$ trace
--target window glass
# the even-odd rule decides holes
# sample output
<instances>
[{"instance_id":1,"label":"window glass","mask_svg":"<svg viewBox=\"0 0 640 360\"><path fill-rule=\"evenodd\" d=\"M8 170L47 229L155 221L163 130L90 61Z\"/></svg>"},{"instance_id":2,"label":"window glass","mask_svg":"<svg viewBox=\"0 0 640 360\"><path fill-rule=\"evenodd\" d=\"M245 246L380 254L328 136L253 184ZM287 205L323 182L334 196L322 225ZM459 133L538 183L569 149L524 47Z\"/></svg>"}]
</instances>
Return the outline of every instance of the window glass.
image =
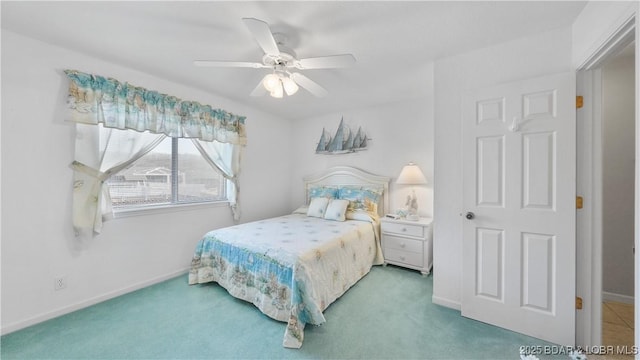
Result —
<instances>
[{"instance_id":1,"label":"window glass","mask_svg":"<svg viewBox=\"0 0 640 360\"><path fill-rule=\"evenodd\" d=\"M222 175L205 161L190 139L175 139L167 137L155 148L128 167L111 177L107 182L114 210L149 206L226 200L226 181ZM131 131L132 136L139 134Z\"/></svg>"},{"instance_id":2,"label":"window glass","mask_svg":"<svg viewBox=\"0 0 640 360\"><path fill-rule=\"evenodd\" d=\"M207 163L190 139L178 139L178 147L179 151L178 156L178 202L190 202L213 201L225 199L226 197L225 185L226 181L223 176L208 163Z\"/></svg>"}]
</instances>

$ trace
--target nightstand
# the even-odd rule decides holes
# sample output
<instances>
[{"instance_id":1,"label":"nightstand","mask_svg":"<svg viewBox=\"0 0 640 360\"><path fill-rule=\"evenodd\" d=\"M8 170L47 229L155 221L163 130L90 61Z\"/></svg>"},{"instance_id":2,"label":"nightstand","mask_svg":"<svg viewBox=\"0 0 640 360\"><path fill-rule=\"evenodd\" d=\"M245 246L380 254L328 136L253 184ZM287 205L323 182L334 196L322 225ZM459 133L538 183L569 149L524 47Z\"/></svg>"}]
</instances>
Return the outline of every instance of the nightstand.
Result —
<instances>
[{"instance_id":1,"label":"nightstand","mask_svg":"<svg viewBox=\"0 0 640 360\"><path fill-rule=\"evenodd\" d=\"M433 256L432 253L432 218L422 218L418 221L411 221L403 219L399 219L381 218L381 242L385 263L393 264L407 268L418 270L425 275L431 273Z\"/></svg>"}]
</instances>

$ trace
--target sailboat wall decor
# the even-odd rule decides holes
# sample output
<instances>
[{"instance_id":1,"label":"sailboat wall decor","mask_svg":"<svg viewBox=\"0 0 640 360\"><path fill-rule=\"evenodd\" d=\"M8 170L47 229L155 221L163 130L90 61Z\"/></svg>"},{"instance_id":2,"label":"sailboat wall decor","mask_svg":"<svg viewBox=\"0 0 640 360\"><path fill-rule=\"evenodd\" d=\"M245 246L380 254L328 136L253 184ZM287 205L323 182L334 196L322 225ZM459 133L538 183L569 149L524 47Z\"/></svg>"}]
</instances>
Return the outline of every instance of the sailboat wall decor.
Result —
<instances>
[{"instance_id":1,"label":"sailboat wall decor","mask_svg":"<svg viewBox=\"0 0 640 360\"><path fill-rule=\"evenodd\" d=\"M352 153L357 151L366 150L368 139L366 135L359 126L355 135L348 127L344 125L344 120L342 117L339 126L333 137L323 128L321 136L316 149L316 154L341 154Z\"/></svg>"}]
</instances>

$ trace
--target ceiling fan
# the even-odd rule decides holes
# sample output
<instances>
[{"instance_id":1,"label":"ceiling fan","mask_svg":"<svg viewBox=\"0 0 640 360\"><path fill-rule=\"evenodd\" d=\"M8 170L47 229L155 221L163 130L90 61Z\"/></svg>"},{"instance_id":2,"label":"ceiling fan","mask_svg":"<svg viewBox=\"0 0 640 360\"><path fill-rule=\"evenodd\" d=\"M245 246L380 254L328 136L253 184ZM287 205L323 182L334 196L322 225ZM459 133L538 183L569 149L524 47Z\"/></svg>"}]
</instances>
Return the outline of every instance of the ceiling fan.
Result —
<instances>
[{"instance_id":1,"label":"ceiling fan","mask_svg":"<svg viewBox=\"0 0 640 360\"><path fill-rule=\"evenodd\" d=\"M272 69L271 73L267 74L250 94L252 96L261 96L267 93L276 98L282 98L285 92L289 97L296 93L300 86L319 98L327 95L328 91L314 81L296 70L341 68L353 65L356 60L352 54L346 54L298 59L296 53L285 45L286 37L280 33L272 33L267 23L261 20L253 18L243 18L242 20L264 52L262 63L256 62L223 61L213 60L194 60L195 66L219 67L232 67L265 68Z\"/></svg>"}]
</instances>

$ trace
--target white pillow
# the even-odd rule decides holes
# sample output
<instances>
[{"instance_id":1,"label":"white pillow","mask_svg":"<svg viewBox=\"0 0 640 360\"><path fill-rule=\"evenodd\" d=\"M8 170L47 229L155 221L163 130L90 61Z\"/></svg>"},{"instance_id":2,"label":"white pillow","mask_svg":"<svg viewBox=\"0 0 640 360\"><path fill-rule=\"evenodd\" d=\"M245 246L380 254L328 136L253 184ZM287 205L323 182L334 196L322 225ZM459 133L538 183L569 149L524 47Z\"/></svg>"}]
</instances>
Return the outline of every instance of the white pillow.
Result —
<instances>
[{"instance_id":1,"label":"white pillow","mask_svg":"<svg viewBox=\"0 0 640 360\"><path fill-rule=\"evenodd\" d=\"M349 200L337 199L332 199L327 206L324 218L328 220L345 221L347 208L349 204Z\"/></svg>"},{"instance_id":2,"label":"white pillow","mask_svg":"<svg viewBox=\"0 0 640 360\"><path fill-rule=\"evenodd\" d=\"M323 218L329 202L329 199L325 197L316 197L311 200L307 213L307 216Z\"/></svg>"}]
</instances>

